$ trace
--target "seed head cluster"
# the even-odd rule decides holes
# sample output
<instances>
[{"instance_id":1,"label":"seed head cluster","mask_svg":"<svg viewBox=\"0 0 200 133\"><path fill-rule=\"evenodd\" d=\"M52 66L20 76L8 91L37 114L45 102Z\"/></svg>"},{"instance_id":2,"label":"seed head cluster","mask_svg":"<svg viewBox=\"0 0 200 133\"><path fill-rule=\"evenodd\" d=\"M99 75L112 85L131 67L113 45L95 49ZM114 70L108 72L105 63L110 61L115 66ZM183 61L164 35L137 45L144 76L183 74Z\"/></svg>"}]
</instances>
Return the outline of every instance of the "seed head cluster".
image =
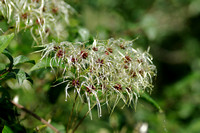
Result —
<instances>
[{"instance_id":1,"label":"seed head cluster","mask_svg":"<svg viewBox=\"0 0 200 133\"><path fill-rule=\"evenodd\" d=\"M69 16L70 12L74 12L73 11L72 7L62 0L0 0L0 14L6 19L8 23L15 27L16 31L17 32L18 32L25 29L30 29L32 36L37 44L44 44L48 42L47 40L49 35L50 35L54 38L64 38L67 34L65 30L66 26L69 22Z\"/></svg>"},{"instance_id":2,"label":"seed head cluster","mask_svg":"<svg viewBox=\"0 0 200 133\"><path fill-rule=\"evenodd\" d=\"M153 87L152 83L152 79L156 74L156 68L153 64L151 55L147 51L143 52L138 49L133 49L133 41L126 41L122 39L114 40L115 39L110 39L106 41L94 40L92 44L87 46L83 43L77 43L63 42L58 44L56 43L52 43L45 45L43 52L43 58L51 58L51 64L52 68L55 63L63 68L63 77L65 77L65 82L68 83L66 87L66 101L69 95L68 93L69 89L74 88L76 93L77 93L82 101L87 100L90 109L91 102L96 102L98 106L99 117L101 114L101 107L103 104L107 104L108 108L111 109L110 103L114 100L115 102L113 107L121 100L127 105L136 105L139 94L147 90L151 90Z\"/></svg>"}]
</instances>

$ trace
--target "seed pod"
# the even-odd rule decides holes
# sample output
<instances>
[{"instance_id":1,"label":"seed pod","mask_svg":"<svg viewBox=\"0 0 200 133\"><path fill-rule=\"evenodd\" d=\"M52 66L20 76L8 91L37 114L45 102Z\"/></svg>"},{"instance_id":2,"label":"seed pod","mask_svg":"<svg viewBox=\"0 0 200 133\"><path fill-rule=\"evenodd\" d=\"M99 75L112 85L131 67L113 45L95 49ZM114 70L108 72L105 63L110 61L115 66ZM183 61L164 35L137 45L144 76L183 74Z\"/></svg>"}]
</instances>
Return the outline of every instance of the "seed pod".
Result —
<instances>
[{"instance_id":1,"label":"seed pod","mask_svg":"<svg viewBox=\"0 0 200 133\"><path fill-rule=\"evenodd\" d=\"M93 48L92 47L93 51L98 51L98 48L94 47Z\"/></svg>"},{"instance_id":2,"label":"seed pod","mask_svg":"<svg viewBox=\"0 0 200 133\"><path fill-rule=\"evenodd\" d=\"M64 53L64 51L63 50L59 50L57 53L57 57L60 57L58 58L63 57Z\"/></svg>"},{"instance_id":3,"label":"seed pod","mask_svg":"<svg viewBox=\"0 0 200 133\"><path fill-rule=\"evenodd\" d=\"M112 48L107 48L107 51L111 53L113 53L113 52Z\"/></svg>"},{"instance_id":4,"label":"seed pod","mask_svg":"<svg viewBox=\"0 0 200 133\"><path fill-rule=\"evenodd\" d=\"M125 46L122 44L120 44L120 48L123 49L125 49Z\"/></svg>"},{"instance_id":5,"label":"seed pod","mask_svg":"<svg viewBox=\"0 0 200 133\"><path fill-rule=\"evenodd\" d=\"M130 56L125 56L125 58L124 62L127 63L131 62L132 60Z\"/></svg>"},{"instance_id":6,"label":"seed pod","mask_svg":"<svg viewBox=\"0 0 200 133\"><path fill-rule=\"evenodd\" d=\"M39 26L40 24L43 25L44 24L44 20L41 18L37 19L36 18L36 22Z\"/></svg>"},{"instance_id":7,"label":"seed pod","mask_svg":"<svg viewBox=\"0 0 200 133\"><path fill-rule=\"evenodd\" d=\"M52 12L55 14L59 13L58 12L58 8L56 7L54 8L52 8Z\"/></svg>"},{"instance_id":8,"label":"seed pod","mask_svg":"<svg viewBox=\"0 0 200 133\"><path fill-rule=\"evenodd\" d=\"M79 85L79 80L74 80L76 79L72 80L72 85L75 86L79 86L80 84Z\"/></svg>"},{"instance_id":9,"label":"seed pod","mask_svg":"<svg viewBox=\"0 0 200 133\"><path fill-rule=\"evenodd\" d=\"M118 90L122 90L121 84L117 84L113 87Z\"/></svg>"},{"instance_id":10,"label":"seed pod","mask_svg":"<svg viewBox=\"0 0 200 133\"><path fill-rule=\"evenodd\" d=\"M28 15L29 14L25 13L21 15L22 19L27 19Z\"/></svg>"},{"instance_id":11,"label":"seed pod","mask_svg":"<svg viewBox=\"0 0 200 133\"><path fill-rule=\"evenodd\" d=\"M39 0L33 0L31 1L39 3Z\"/></svg>"},{"instance_id":12,"label":"seed pod","mask_svg":"<svg viewBox=\"0 0 200 133\"><path fill-rule=\"evenodd\" d=\"M82 52L80 53L83 59L86 59L88 57L88 53L84 51L80 51Z\"/></svg>"}]
</instances>

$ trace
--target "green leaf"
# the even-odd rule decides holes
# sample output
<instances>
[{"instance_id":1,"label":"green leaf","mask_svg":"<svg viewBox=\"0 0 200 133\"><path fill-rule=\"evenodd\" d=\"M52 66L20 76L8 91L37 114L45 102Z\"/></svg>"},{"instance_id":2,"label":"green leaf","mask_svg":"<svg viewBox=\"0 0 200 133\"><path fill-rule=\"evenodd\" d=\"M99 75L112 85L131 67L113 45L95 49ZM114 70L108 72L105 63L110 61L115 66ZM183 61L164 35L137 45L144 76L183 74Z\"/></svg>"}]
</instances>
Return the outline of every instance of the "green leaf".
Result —
<instances>
[{"instance_id":1,"label":"green leaf","mask_svg":"<svg viewBox=\"0 0 200 133\"><path fill-rule=\"evenodd\" d=\"M0 63L0 71L2 71L2 70L6 69L6 65L4 63Z\"/></svg>"},{"instance_id":2,"label":"green leaf","mask_svg":"<svg viewBox=\"0 0 200 133\"><path fill-rule=\"evenodd\" d=\"M140 94L141 98L142 98L149 102L158 109L158 110L161 114L163 112L161 108L156 101L152 98L146 93L145 92Z\"/></svg>"},{"instance_id":3,"label":"green leaf","mask_svg":"<svg viewBox=\"0 0 200 133\"><path fill-rule=\"evenodd\" d=\"M13 133L13 132L8 126L4 126L3 131L2 129L2 133Z\"/></svg>"},{"instance_id":4,"label":"green leaf","mask_svg":"<svg viewBox=\"0 0 200 133\"><path fill-rule=\"evenodd\" d=\"M51 58L46 58L48 59L44 59L37 63L32 67L30 71L32 71L44 68L57 67L61 67L59 66L64 67L64 63L62 64L58 64L54 61L51 62L51 66L50 63Z\"/></svg>"},{"instance_id":5,"label":"green leaf","mask_svg":"<svg viewBox=\"0 0 200 133\"><path fill-rule=\"evenodd\" d=\"M26 63L30 63L35 64L35 61L33 60L31 60L27 57L22 55L19 56L14 58L14 63L13 64L14 66L19 64Z\"/></svg>"},{"instance_id":6,"label":"green leaf","mask_svg":"<svg viewBox=\"0 0 200 133\"><path fill-rule=\"evenodd\" d=\"M22 85L23 82L26 78L26 73L22 70L21 69L16 73L16 77L20 85Z\"/></svg>"},{"instance_id":7,"label":"green leaf","mask_svg":"<svg viewBox=\"0 0 200 133\"><path fill-rule=\"evenodd\" d=\"M89 39L89 31L85 28L79 28L78 32L80 35L83 41L85 41Z\"/></svg>"},{"instance_id":8,"label":"green leaf","mask_svg":"<svg viewBox=\"0 0 200 133\"><path fill-rule=\"evenodd\" d=\"M5 49L2 53L6 56L7 56L10 61L9 69L12 69L13 65L13 56L12 58L11 53L6 50Z\"/></svg>"},{"instance_id":9,"label":"green leaf","mask_svg":"<svg viewBox=\"0 0 200 133\"><path fill-rule=\"evenodd\" d=\"M33 81L31 77L29 77L31 76L26 73L26 80L27 80L31 83L33 84Z\"/></svg>"},{"instance_id":10,"label":"green leaf","mask_svg":"<svg viewBox=\"0 0 200 133\"><path fill-rule=\"evenodd\" d=\"M9 35L6 35L0 36L0 53L4 52L3 51L9 44L14 37L14 33L13 33Z\"/></svg>"}]
</instances>

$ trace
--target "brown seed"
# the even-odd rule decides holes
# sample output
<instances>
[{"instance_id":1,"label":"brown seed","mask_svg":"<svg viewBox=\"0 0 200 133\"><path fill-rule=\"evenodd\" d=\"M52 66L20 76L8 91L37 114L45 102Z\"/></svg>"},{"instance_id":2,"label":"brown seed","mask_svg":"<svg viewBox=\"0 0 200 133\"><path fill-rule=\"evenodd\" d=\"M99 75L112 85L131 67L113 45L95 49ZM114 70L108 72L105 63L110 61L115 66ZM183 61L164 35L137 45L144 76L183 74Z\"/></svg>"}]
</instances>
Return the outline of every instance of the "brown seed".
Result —
<instances>
[{"instance_id":1,"label":"brown seed","mask_svg":"<svg viewBox=\"0 0 200 133\"><path fill-rule=\"evenodd\" d=\"M128 69L128 65L124 65L124 68L127 69Z\"/></svg>"},{"instance_id":2,"label":"brown seed","mask_svg":"<svg viewBox=\"0 0 200 133\"><path fill-rule=\"evenodd\" d=\"M88 53L84 51L80 51L82 52L80 53L83 59L86 59L88 57Z\"/></svg>"},{"instance_id":3,"label":"brown seed","mask_svg":"<svg viewBox=\"0 0 200 133\"><path fill-rule=\"evenodd\" d=\"M92 85L92 89L95 90L97 89Z\"/></svg>"},{"instance_id":4,"label":"brown seed","mask_svg":"<svg viewBox=\"0 0 200 133\"><path fill-rule=\"evenodd\" d=\"M79 80L74 80L76 79L72 80L72 85L75 86L79 86Z\"/></svg>"},{"instance_id":5,"label":"brown seed","mask_svg":"<svg viewBox=\"0 0 200 133\"><path fill-rule=\"evenodd\" d=\"M63 56L64 54L65 53L61 50L60 49L57 53L57 57L59 57L59 58Z\"/></svg>"},{"instance_id":6,"label":"brown seed","mask_svg":"<svg viewBox=\"0 0 200 133\"><path fill-rule=\"evenodd\" d=\"M143 63L143 60L141 59L137 59L138 64L139 63Z\"/></svg>"},{"instance_id":7,"label":"brown seed","mask_svg":"<svg viewBox=\"0 0 200 133\"><path fill-rule=\"evenodd\" d=\"M127 92L129 92L132 90L128 87L125 88L129 91Z\"/></svg>"},{"instance_id":8,"label":"brown seed","mask_svg":"<svg viewBox=\"0 0 200 133\"><path fill-rule=\"evenodd\" d=\"M136 73L136 71L135 73L132 69L130 72L131 77L133 77L133 78L137 76Z\"/></svg>"},{"instance_id":9,"label":"brown seed","mask_svg":"<svg viewBox=\"0 0 200 133\"><path fill-rule=\"evenodd\" d=\"M33 0L31 1L39 3L39 0Z\"/></svg>"},{"instance_id":10,"label":"brown seed","mask_svg":"<svg viewBox=\"0 0 200 133\"><path fill-rule=\"evenodd\" d=\"M107 48L107 51L111 53L113 52L112 48Z\"/></svg>"},{"instance_id":11,"label":"brown seed","mask_svg":"<svg viewBox=\"0 0 200 133\"><path fill-rule=\"evenodd\" d=\"M101 89L105 89L106 91L107 88L105 84L102 85L101 83L100 88Z\"/></svg>"},{"instance_id":12,"label":"brown seed","mask_svg":"<svg viewBox=\"0 0 200 133\"><path fill-rule=\"evenodd\" d=\"M25 13L21 15L22 19L27 19L28 15L29 14Z\"/></svg>"},{"instance_id":13,"label":"brown seed","mask_svg":"<svg viewBox=\"0 0 200 133\"><path fill-rule=\"evenodd\" d=\"M95 51L98 51L98 48L95 47L91 48Z\"/></svg>"},{"instance_id":14,"label":"brown seed","mask_svg":"<svg viewBox=\"0 0 200 133\"><path fill-rule=\"evenodd\" d=\"M56 50L60 49L60 46L54 46L54 51L58 51Z\"/></svg>"},{"instance_id":15,"label":"brown seed","mask_svg":"<svg viewBox=\"0 0 200 133\"><path fill-rule=\"evenodd\" d=\"M132 61L132 60L130 56L125 56L125 61L123 62L128 63Z\"/></svg>"},{"instance_id":16,"label":"brown seed","mask_svg":"<svg viewBox=\"0 0 200 133\"><path fill-rule=\"evenodd\" d=\"M125 49L125 46L122 44L120 44L120 48L123 49Z\"/></svg>"},{"instance_id":17,"label":"brown seed","mask_svg":"<svg viewBox=\"0 0 200 133\"><path fill-rule=\"evenodd\" d=\"M144 71L143 70L139 70L139 73L142 77L144 73Z\"/></svg>"},{"instance_id":18,"label":"brown seed","mask_svg":"<svg viewBox=\"0 0 200 133\"><path fill-rule=\"evenodd\" d=\"M36 18L36 22L39 26L39 24L43 25L44 24L44 20L41 18L37 19Z\"/></svg>"},{"instance_id":19,"label":"brown seed","mask_svg":"<svg viewBox=\"0 0 200 133\"><path fill-rule=\"evenodd\" d=\"M48 33L50 32L50 29L48 28L46 28L45 32Z\"/></svg>"},{"instance_id":20,"label":"brown seed","mask_svg":"<svg viewBox=\"0 0 200 133\"><path fill-rule=\"evenodd\" d=\"M105 54L108 55L109 55L109 52L105 51Z\"/></svg>"},{"instance_id":21,"label":"brown seed","mask_svg":"<svg viewBox=\"0 0 200 133\"><path fill-rule=\"evenodd\" d=\"M58 8L56 7L52 9L52 12L55 14L59 13L58 12Z\"/></svg>"},{"instance_id":22,"label":"brown seed","mask_svg":"<svg viewBox=\"0 0 200 133\"><path fill-rule=\"evenodd\" d=\"M76 58L72 57L71 60L72 63L75 63L79 60Z\"/></svg>"},{"instance_id":23,"label":"brown seed","mask_svg":"<svg viewBox=\"0 0 200 133\"><path fill-rule=\"evenodd\" d=\"M88 93L92 93L91 90L87 87L86 86L86 90Z\"/></svg>"},{"instance_id":24,"label":"brown seed","mask_svg":"<svg viewBox=\"0 0 200 133\"><path fill-rule=\"evenodd\" d=\"M97 58L99 59L95 62L98 63L101 65L105 64L104 63L104 60L99 58Z\"/></svg>"},{"instance_id":25,"label":"brown seed","mask_svg":"<svg viewBox=\"0 0 200 133\"><path fill-rule=\"evenodd\" d=\"M44 13L46 11L46 7L44 6L42 10Z\"/></svg>"},{"instance_id":26,"label":"brown seed","mask_svg":"<svg viewBox=\"0 0 200 133\"><path fill-rule=\"evenodd\" d=\"M122 90L121 84L117 84L113 87L118 90Z\"/></svg>"}]
</instances>

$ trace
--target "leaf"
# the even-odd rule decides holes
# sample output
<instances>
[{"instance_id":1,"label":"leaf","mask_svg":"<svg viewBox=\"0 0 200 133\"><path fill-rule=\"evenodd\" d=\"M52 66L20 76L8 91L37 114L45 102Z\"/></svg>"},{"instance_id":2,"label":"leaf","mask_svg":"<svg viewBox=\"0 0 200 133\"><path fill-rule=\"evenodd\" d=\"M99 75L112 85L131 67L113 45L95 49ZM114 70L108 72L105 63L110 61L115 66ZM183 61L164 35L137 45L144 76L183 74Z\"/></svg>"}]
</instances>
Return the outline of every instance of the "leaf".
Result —
<instances>
[{"instance_id":1,"label":"leaf","mask_svg":"<svg viewBox=\"0 0 200 133\"><path fill-rule=\"evenodd\" d=\"M35 64L35 61L33 60L31 60L27 57L22 55L19 56L14 58L14 63L13 64L14 66L19 64L26 63L30 63Z\"/></svg>"},{"instance_id":2,"label":"leaf","mask_svg":"<svg viewBox=\"0 0 200 133\"><path fill-rule=\"evenodd\" d=\"M50 63L51 58L47 58L47 59L42 60L34 65L31 69L30 71L32 71L44 68L57 67L61 66L61 65L58 64L54 61L51 62L51 66ZM64 64L63 65L62 63L62 67L64 67Z\"/></svg>"},{"instance_id":3,"label":"leaf","mask_svg":"<svg viewBox=\"0 0 200 133\"><path fill-rule=\"evenodd\" d=\"M13 133L13 132L8 126L4 126L3 131L2 129L2 133Z\"/></svg>"},{"instance_id":4,"label":"leaf","mask_svg":"<svg viewBox=\"0 0 200 133\"><path fill-rule=\"evenodd\" d=\"M163 112L161 108L156 101L152 98L146 93L145 92L140 94L141 98L142 98L149 102L157 108L160 113L162 113Z\"/></svg>"},{"instance_id":5,"label":"leaf","mask_svg":"<svg viewBox=\"0 0 200 133\"><path fill-rule=\"evenodd\" d=\"M20 85L22 85L23 82L26 78L26 73L22 70L21 69L16 73L16 77Z\"/></svg>"},{"instance_id":6,"label":"leaf","mask_svg":"<svg viewBox=\"0 0 200 133\"><path fill-rule=\"evenodd\" d=\"M6 65L4 63L0 63L0 71L2 71L2 70L6 69Z\"/></svg>"},{"instance_id":7,"label":"leaf","mask_svg":"<svg viewBox=\"0 0 200 133\"><path fill-rule=\"evenodd\" d=\"M27 80L31 83L33 84L33 81L31 77L29 77L31 76L26 73L26 80Z\"/></svg>"},{"instance_id":8,"label":"leaf","mask_svg":"<svg viewBox=\"0 0 200 133\"><path fill-rule=\"evenodd\" d=\"M3 51L9 44L14 37L14 33L13 33L9 35L6 35L0 36L0 53L4 52Z\"/></svg>"},{"instance_id":9,"label":"leaf","mask_svg":"<svg viewBox=\"0 0 200 133\"><path fill-rule=\"evenodd\" d=\"M80 35L83 41L85 41L89 39L89 31L85 28L79 28L78 32Z\"/></svg>"},{"instance_id":10,"label":"leaf","mask_svg":"<svg viewBox=\"0 0 200 133\"><path fill-rule=\"evenodd\" d=\"M11 70L13 66L13 58L10 53L11 52L9 52L6 50L5 49L2 53L6 56L7 56L10 61L9 69Z\"/></svg>"}]
</instances>

